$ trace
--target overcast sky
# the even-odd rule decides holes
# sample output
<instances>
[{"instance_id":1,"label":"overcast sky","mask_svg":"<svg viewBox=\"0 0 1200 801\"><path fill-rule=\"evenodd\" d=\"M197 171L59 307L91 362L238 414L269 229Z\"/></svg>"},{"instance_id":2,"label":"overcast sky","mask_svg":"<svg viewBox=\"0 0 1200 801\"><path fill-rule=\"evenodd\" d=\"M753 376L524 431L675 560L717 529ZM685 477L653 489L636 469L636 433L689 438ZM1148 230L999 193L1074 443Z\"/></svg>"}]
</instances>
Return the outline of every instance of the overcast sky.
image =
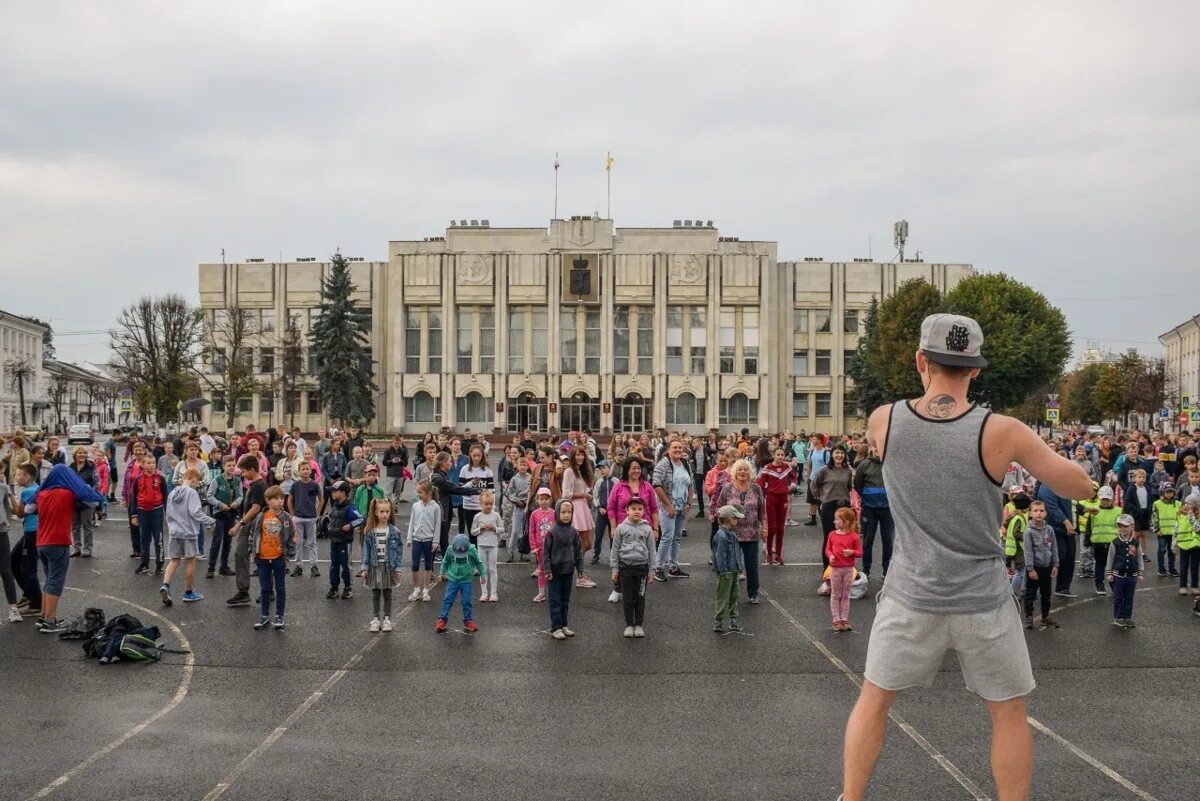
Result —
<instances>
[{"instance_id":1,"label":"overcast sky","mask_svg":"<svg viewBox=\"0 0 1200 801\"><path fill-rule=\"evenodd\" d=\"M911 225L910 254L1010 273L1042 291L1065 310L1079 350L1085 340L1158 352L1156 336L1200 310L1200 286L1188 269L1200 208L1200 3L930 3L665 2L551 3L134 3L5 3L0 38L0 229L4 310L53 318L61 359L106 359L107 336L83 333L108 328L121 307L143 293L179 292L197 300L197 263L219 259L325 257L339 246L344 254L384 260L388 241L441 234L451 218L489 218L494 225L542 226L551 218L554 152L561 154L560 216L604 211L604 156L614 153L612 212L618 226L669 225L674 218L712 218L723 235L778 241L780 258L892 259L891 223L903 216Z\"/></svg>"}]
</instances>

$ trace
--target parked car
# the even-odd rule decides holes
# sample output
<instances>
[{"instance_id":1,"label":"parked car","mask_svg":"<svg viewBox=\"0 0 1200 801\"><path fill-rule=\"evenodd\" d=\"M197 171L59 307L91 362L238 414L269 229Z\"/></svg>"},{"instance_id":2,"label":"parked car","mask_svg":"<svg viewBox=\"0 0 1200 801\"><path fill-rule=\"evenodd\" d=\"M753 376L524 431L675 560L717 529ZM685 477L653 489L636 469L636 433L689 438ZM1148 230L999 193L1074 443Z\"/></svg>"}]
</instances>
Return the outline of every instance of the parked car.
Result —
<instances>
[{"instance_id":1,"label":"parked car","mask_svg":"<svg viewBox=\"0 0 1200 801\"><path fill-rule=\"evenodd\" d=\"M1108 433L1107 429L1102 426L1095 425L1091 426L1088 426L1086 430L1088 434L1094 434L1092 435L1102 436Z\"/></svg>"},{"instance_id":2,"label":"parked car","mask_svg":"<svg viewBox=\"0 0 1200 801\"><path fill-rule=\"evenodd\" d=\"M92 444L94 441L94 432L92 426L86 423L83 423L70 426L67 435L67 444Z\"/></svg>"}]
</instances>

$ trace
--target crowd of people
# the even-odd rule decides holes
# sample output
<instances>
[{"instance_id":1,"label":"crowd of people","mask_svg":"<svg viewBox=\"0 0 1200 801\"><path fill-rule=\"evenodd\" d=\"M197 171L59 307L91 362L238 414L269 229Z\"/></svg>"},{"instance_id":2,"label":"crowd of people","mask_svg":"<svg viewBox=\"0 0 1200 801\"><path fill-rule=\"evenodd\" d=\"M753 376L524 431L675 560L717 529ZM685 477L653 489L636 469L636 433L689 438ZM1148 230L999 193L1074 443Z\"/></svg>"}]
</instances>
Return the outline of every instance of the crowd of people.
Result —
<instances>
[{"instance_id":1,"label":"crowd of people","mask_svg":"<svg viewBox=\"0 0 1200 801\"><path fill-rule=\"evenodd\" d=\"M533 602L548 604L553 638L574 636L568 624L572 589L595 589L607 543L604 583L610 602L622 604L626 637L643 637L648 586L691 577L678 557L691 520L709 536L709 563L717 579L713 629L739 631L738 601L758 604L763 570L783 565L787 529L817 528L812 554L826 569L817 592L830 596L832 630L850 631L850 598L864 595L874 568L886 578L894 544L894 527L880 458L862 437L799 433L692 436L666 431L616 435L602 448L590 431L540 434L527 430L497 445L470 433L430 432L408 443L398 432L379 448L357 428L320 430L308 440L298 429L248 427L216 436L200 426L171 437L131 438L120 465L114 440L68 450L53 436L44 445L27 443L20 432L0 446L0 554L10 622L36 616L43 631L62 630L54 597L61 592L62 561L93 556L95 527L115 502L126 507L134 572L158 576L161 603L190 602L204 600L197 578L234 577L229 606L259 606L255 627L284 629L288 578L321 577L319 538L328 539L328 599L352 599L357 585L371 591L370 631L392 631L392 592L406 584L408 602L428 602L438 581L446 585L436 630L447 631L452 605L461 602L464 630L474 632L473 603L498 603L500 563L529 563L536 586ZM1093 579L1096 594L1113 593L1115 624L1132 628L1132 588L1156 554L1159 576L1179 577L1181 595L1200 595L1200 482L1194 436L1132 433L1111 437L1078 430L1047 439L1051 449L1080 464L1095 481L1094 499L1064 502L1013 462L1000 486L1007 502L998 537L1027 628L1054 628L1050 596L1072 598L1072 576ZM56 464L73 473L77 502L67 522L38 513L37 495L48 487ZM406 527L396 524L399 505L411 505ZM807 520L793 519L792 508L807 510ZM22 533L10 543L10 520ZM42 536L40 525L64 529Z\"/></svg>"}]
</instances>

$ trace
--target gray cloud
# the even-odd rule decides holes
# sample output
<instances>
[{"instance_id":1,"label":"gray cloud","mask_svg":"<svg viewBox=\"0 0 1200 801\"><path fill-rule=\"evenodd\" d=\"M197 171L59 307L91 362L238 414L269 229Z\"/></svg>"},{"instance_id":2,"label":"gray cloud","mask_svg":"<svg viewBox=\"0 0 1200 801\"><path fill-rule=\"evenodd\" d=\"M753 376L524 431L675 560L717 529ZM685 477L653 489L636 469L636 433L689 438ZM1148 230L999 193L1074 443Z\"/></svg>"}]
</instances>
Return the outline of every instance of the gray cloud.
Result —
<instances>
[{"instance_id":1,"label":"gray cloud","mask_svg":"<svg viewBox=\"0 0 1200 801\"><path fill-rule=\"evenodd\" d=\"M906 216L923 256L1012 273L1061 303L1079 339L1100 338L1115 349L1147 342L1194 312L1200 293L1185 282L1185 265L1200 204L1200 60L1191 41L1200 13L1192 3L1104 4L859 3L834 9L798 3L616 3L580 11L558 4L329 3L165 4L23 4L7 7L0 42L0 235L5 243L6 309L56 318L60 331L93 330L142 292L179 291L195 297L195 263L218 258L324 256L333 250L382 259L388 240L438 234L451 217L489 217L495 224L540 225L551 216L553 152L562 160L560 214L604 211L604 151L614 152L613 211L619 225L656 225L680 216L711 218L729 235L777 239L784 258L891 256L890 222ZM103 336L62 337L66 358L103 358Z\"/></svg>"}]
</instances>

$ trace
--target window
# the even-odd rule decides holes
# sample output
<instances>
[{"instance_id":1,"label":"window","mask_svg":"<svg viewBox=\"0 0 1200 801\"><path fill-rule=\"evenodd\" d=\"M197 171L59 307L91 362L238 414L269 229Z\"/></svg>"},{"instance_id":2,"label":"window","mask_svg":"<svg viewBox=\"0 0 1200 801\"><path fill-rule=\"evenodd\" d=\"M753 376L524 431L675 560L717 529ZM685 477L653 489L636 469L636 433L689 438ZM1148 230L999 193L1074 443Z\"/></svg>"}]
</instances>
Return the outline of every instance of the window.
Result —
<instances>
[{"instance_id":1,"label":"window","mask_svg":"<svg viewBox=\"0 0 1200 801\"><path fill-rule=\"evenodd\" d=\"M857 334L859 330L859 313L857 309L845 309L843 315L843 332L848 333Z\"/></svg>"},{"instance_id":2,"label":"window","mask_svg":"<svg viewBox=\"0 0 1200 801\"><path fill-rule=\"evenodd\" d=\"M726 425L749 425L757 423L758 413L758 400L748 398L745 394L736 393L729 398L720 400L720 423Z\"/></svg>"},{"instance_id":3,"label":"window","mask_svg":"<svg viewBox=\"0 0 1200 801\"><path fill-rule=\"evenodd\" d=\"M461 426L464 422L478 425L491 426L490 399L483 397L479 392L470 392L465 396L456 399L456 423Z\"/></svg>"},{"instance_id":4,"label":"window","mask_svg":"<svg viewBox=\"0 0 1200 801\"><path fill-rule=\"evenodd\" d=\"M577 431L588 430L597 432L600 428L600 407L598 399L594 399L585 393L574 393L569 400L565 400L560 404L561 414L559 429L565 431L570 430Z\"/></svg>"},{"instance_id":5,"label":"window","mask_svg":"<svg viewBox=\"0 0 1200 801\"><path fill-rule=\"evenodd\" d=\"M421 372L420 356L423 312L418 309L409 309L405 315L405 373L416 374Z\"/></svg>"},{"instance_id":6,"label":"window","mask_svg":"<svg viewBox=\"0 0 1200 801\"><path fill-rule=\"evenodd\" d=\"M561 373L566 374L577 374L577 309L573 307L563 307L560 312L560 321L559 340L561 360Z\"/></svg>"},{"instance_id":7,"label":"window","mask_svg":"<svg viewBox=\"0 0 1200 801\"><path fill-rule=\"evenodd\" d=\"M525 363L525 308L514 308L509 310L508 352L509 364L509 373L527 373Z\"/></svg>"},{"instance_id":8,"label":"window","mask_svg":"<svg viewBox=\"0 0 1200 801\"><path fill-rule=\"evenodd\" d=\"M809 415L809 393L793 393L792 400L792 414L794 418L807 418Z\"/></svg>"},{"instance_id":9,"label":"window","mask_svg":"<svg viewBox=\"0 0 1200 801\"><path fill-rule=\"evenodd\" d=\"M613 329L614 365L614 374L629 374L630 341L629 318L629 307L616 307L614 311Z\"/></svg>"},{"instance_id":10,"label":"window","mask_svg":"<svg viewBox=\"0 0 1200 801\"><path fill-rule=\"evenodd\" d=\"M479 343L480 373L491 373L495 371L495 313L493 308L482 308L478 310L479 324Z\"/></svg>"},{"instance_id":11,"label":"window","mask_svg":"<svg viewBox=\"0 0 1200 801\"><path fill-rule=\"evenodd\" d=\"M736 316L733 309L723 309L720 313L719 344L720 350L720 374L733 374L736 351L735 338L735 322Z\"/></svg>"},{"instance_id":12,"label":"window","mask_svg":"<svg viewBox=\"0 0 1200 801\"><path fill-rule=\"evenodd\" d=\"M427 310L427 329L428 373L442 373L443 342L442 337L442 315L440 310L431 308Z\"/></svg>"},{"instance_id":13,"label":"window","mask_svg":"<svg viewBox=\"0 0 1200 801\"><path fill-rule=\"evenodd\" d=\"M307 352L307 373L314 376L319 370L320 361L319 359L318 352L311 348Z\"/></svg>"},{"instance_id":14,"label":"window","mask_svg":"<svg viewBox=\"0 0 1200 801\"><path fill-rule=\"evenodd\" d=\"M816 393L815 408L815 413L817 417L831 417L831 393Z\"/></svg>"},{"instance_id":15,"label":"window","mask_svg":"<svg viewBox=\"0 0 1200 801\"><path fill-rule=\"evenodd\" d=\"M212 394L212 412L226 412L225 392L214 391Z\"/></svg>"},{"instance_id":16,"label":"window","mask_svg":"<svg viewBox=\"0 0 1200 801\"><path fill-rule=\"evenodd\" d=\"M585 367L584 372L590 374L600 374L601 330L601 310L588 307L585 311L584 320L584 357ZM599 430L598 425L590 430Z\"/></svg>"},{"instance_id":17,"label":"window","mask_svg":"<svg viewBox=\"0 0 1200 801\"><path fill-rule=\"evenodd\" d=\"M690 326L691 334L690 349L691 371L692 375L702 375L706 373L707 331L705 309L701 307L693 307L690 311Z\"/></svg>"},{"instance_id":18,"label":"window","mask_svg":"<svg viewBox=\"0 0 1200 801\"><path fill-rule=\"evenodd\" d=\"M461 374L474 374L472 357L474 341L474 309L469 307L459 307L457 317L457 371Z\"/></svg>"},{"instance_id":19,"label":"window","mask_svg":"<svg viewBox=\"0 0 1200 801\"><path fill-rule=\"evenodd\" d=\"M243 396L238 399L237 404L237 413L250 413L252 410L252 398L249 396Z\"/></svg>"},{"instance_id":20,"label":"window","mask_svg":"<svg viewBox=\"0 0 1200 801\"><path fill-rule=\"evenodd\" d=\"M667 398L666 423L667 427L678 426L693 426L701 423L700 414L700 404L695 396L690 393L683 392L677 398Z\"/></svg>"},{"instance_id":21,"label":"window","mask_svg":"<svg viewBox=\"0 0 1200 801\"><path fill-rule=\"evenodd\" d=\"M225 373L228 368L228 358L225 348L214 348L212 358L212 369L214 373L221 374Z\"/></svg>"},{"instance_id":22,"label":"window","mask_svg":"<svg viewBox=\"0 0 1200 801\"><path fill-rule=\"evenodd\" d=\"M301 393L296 390L290 390L287 394L284 400L285 406L285 414L291 415L299 413L301 404Z\"/></svg>"},{"instance_id":23,"label":"window","mask_svg":"<svg viewBox=\"0 0 1200 801\"><path fill-rule=\"evenodd\" d=\"M405 404L405 415L406 423L439 423L441 419L440 406L436 399L427 392L419 391Z\"/></svg>"},{"instance_id":24,"label":"window","mask_svg":"<svg viewBox=\"0 0 1200 801\"><path fill-rule=\"evenodd\" d=\"M793 334L807 334L809 330L809 308L793 309Z\"/></svg>"},{"instance_id":25,"label":"window","mask_svg":"<svg viewBox=\"0 0 1200 801\"><path fill-rule=\"evenodd\" d=\"M642 375L653 375L653 315L650 308L644 307L638 310L637 343L638 365L637 374Z\"/></svg>"},{"instance_id":26,"label":"window","mask_svg":"<svg viewBox=\"0 0 1200 801\"><path fill-rule=\"evenodd\" d=\"M533 373L548 373L548 312L546 308L542 307L533 309L530 316L531 322L532 363L531 368Z\"/></svg>"},{"instance_id":27,"label":"window","mask_svg":"<svg viewBox=\"0 0 1200 801\"><path fill-rule=\"evenodd\" d=\"M261 309L261 318L260 333L264 334L274 332L275 328L275 312L271 309Z\"/></svg>"},{"instance_id":28,"label":"window","mask_svg":"<svg viewBox=\"0 0 1200 801\"><path fill-rule=\"evenodd\" d=\"M264 392L259 395L259 414L270 414L274 412L274 395L268 392Z\"/></svg>"},{"instance_id":29,"label":"window","mask_svg":"<svg viewBox=\"0 0 1200 801\"><path fill-rule=\"evenodd\" d=\"M542 432L546 431L547 407L547 400L535 398L531 393L521 393L516 399L510 398L507 404L507 429L509 433L522 433L526 428L534 432Z\"/></svg>"},{"instance_id":30,"label":"window","mask_svg":"<svg viewBox=\"0 0 1200 801\"><path fill-rule=\"evenodd\" d=\"M844 375L851 361L856 354L856 349L848 349L843 351L843 367L842 372Z\"/></svg>"},{"instance_id":31,"label":"window","mask_svg":"<svg viewBox=\"0 0 1200 801\"><path fill-rule=\"evenodd\" d=\"M808 353L807 349L801 349L797 348L793 349L792 364L792 376L808 376Z\"/></svg>"},{"instance_id":32,"label":"window","mask_svg":"<svg viewBox=\"0 0 1200 801\"><path fill-rule=\"evenodd\" d=\"M813 311L816 319L816 329L817 333L830 333L830 320L831 314L829 309L819 309Z\"/></svg>"},{"instance_id":33,"label":"window","mask_svg":"<svg viewBox=\"0 0 1200 801\"><path fill-rule=\"evenodd\" d=\"M816 352L815 375L820 376L827 376L831 375L831 351L827 349L818 349Z\"/></svg>"},{"instance_id":34,"label":"window","mask_svg":"<svg viewBox=\"0 0 1200 801\"><path fill-rule=\"evenodd\" d=\"M858 408L857 395L854 391L844 390L843 395L843 416L848 420L852 420L860 416Z\"/></svg>"},{"instance_id":35,"label":"window","mask_svg":"<svg viewBox=\"0 0 1200 801\"><path fill-rule=\"evenodd\" d=\"M743 375L756 375L758 371L759 337L759 311L755 309L742 309L743 364Z\"/></svg>"},{"instance_id":36,"label":"window","mask_svg":"<svg viewBox=\"0 0 1200 801\"><path fill-rule=\"evenodd\" d=\"M309 390L307 396L307 414L320 414L324 412L321 394L318 390Z\"/></svg>"},{"instance_id":37,"label":"window","mask_svg":"<svg viewBox=\"0 0 1200 801\"><path fill-rule=\"evenodd\" d=\"M275 370L275 348L265 347L260 349L260 373L269 374L273 374Z\"/></svg>"},{"instance_id":38,"label":"window","mask_svg":"<svg viewBox=\"0 0 1200 801\"><path fill-rule=\"evenodd\" d=\"M683 307L668 307L666 317L666 370L669 375L678 375L683 373L683 332L684 316Z\"/></svg>"}]
</instances>

